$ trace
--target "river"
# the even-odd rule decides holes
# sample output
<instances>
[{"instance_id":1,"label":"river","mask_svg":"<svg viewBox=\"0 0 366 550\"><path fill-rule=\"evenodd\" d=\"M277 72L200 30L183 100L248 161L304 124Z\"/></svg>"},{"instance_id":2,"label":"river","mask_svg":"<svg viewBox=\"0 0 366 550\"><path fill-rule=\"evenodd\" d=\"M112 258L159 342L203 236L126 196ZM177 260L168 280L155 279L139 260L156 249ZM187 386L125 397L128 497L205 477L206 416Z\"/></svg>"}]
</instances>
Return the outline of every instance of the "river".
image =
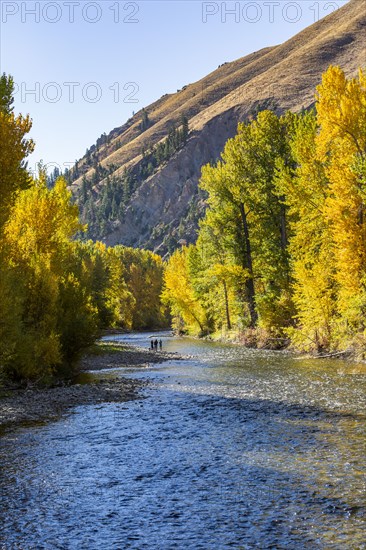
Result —
<instances>
[{"instance_id":1,"label":"river","mask_svg":"<svg viewBox=\"0 0 366 550\"><path fill-rule=\"evenodd\" d=\"M348 364L342 361L298 359L286 353L248 350L240 347L171 337L163 332L163 349L189 355L189 359L169 362L142 369L123 369L123 374L148 380L141 399L130 402L78 407L57 421L14 430L0 438L0 549L5 550L22 549L113 550L122 549L181 550L262 549L365 549L365 515L366 369L364 365ZM148 334L132 334L113 337L131 344L148 346Z\"/></svg>"}]
</instances>

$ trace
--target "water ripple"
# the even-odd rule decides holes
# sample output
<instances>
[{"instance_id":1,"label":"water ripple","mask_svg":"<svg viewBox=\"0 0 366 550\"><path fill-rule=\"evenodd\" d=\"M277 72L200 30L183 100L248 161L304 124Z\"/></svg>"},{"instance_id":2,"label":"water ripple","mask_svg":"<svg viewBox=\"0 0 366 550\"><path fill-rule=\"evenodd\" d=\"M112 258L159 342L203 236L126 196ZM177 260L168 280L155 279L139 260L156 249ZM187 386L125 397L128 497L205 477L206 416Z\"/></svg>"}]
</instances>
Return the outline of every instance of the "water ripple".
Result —
<instances>
[{"instance_id":1,"label":"water ripple","mask_svg":"<svg viewBox=\"0 0 366 550\"><path fill-rule=\"evenodd\" d=\"M164 335L164 349L194 355L193 360L167 363L139 371L129 369L129 375L149 379L143 400L78 408L57 422L17 431L0 439L1 478L0 545L1 550L26 549L160 549L216 550L225 549L358 549L365 548L365 472L364 463L366 432L364 372L338 361L317 362L301 361L280 353L247 351L237 347L174 339ZM144 344L145 335L132 335L126 338L140 345Z\"/></svg>"}]
</instances>

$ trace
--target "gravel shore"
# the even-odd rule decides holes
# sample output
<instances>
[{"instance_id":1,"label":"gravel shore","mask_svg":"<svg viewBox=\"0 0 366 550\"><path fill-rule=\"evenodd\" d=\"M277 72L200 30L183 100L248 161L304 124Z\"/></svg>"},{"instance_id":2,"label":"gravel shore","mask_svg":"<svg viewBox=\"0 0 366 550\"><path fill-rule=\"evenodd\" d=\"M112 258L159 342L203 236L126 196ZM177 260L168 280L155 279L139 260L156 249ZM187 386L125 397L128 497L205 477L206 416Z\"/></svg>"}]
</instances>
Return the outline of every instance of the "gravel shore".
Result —
<instances>
[{"instance_id":1,"label":"gravel shore","mask_svg":"<svg viewBox=\"0 0 366 550\"><path fill-rule=\"evenodd\" d=\"M182 358L176 354L156 351L150 351L113 343L112 345L104 345L96 346L95 353L88 354L83 357L80 364L81 372L86 373L92 371L92 375L84 377L83 383L77 383L42 389L30 387L24 390L14 390L0 389L3 395L0 399L0 432L16 426L55 419L74 407L82 405L90 405L108 402L121 402L141 398L139 391L145 384L145 382L119 375L106 374L101 371L132 366L145 368L154 363L161 363L168 360ZM83 378L83 374L79 378Z\"/></svg>"},{"instance_id":2,"label":"gravel shore","mask_svg":"<svg viewBox=\"0 0 366 550\"><path fill-rule=\"evenodd\" d=\"M150 365L174 359L183 359L179 354L152 350L120 344L112 341L108 341L100 343L101 355L85 355L81 362L81 369L84 371L94 371L114 368L119 367L137 366L142 367L146 367ZM104 347L107 351L109 346L113 349L112 353L103 352Z\"/></svg>"}]
</instances>

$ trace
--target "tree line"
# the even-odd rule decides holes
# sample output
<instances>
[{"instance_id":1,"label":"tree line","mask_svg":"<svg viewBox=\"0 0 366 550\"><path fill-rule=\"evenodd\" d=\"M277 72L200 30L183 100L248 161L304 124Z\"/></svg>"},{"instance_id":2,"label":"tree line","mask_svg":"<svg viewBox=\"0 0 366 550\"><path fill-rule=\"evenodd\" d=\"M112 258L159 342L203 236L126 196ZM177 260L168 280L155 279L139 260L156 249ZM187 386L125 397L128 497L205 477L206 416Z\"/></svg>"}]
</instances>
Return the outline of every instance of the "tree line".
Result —
<instances>
[{"instance_id":1,"label":"tree line","mask_svg":"<svg viewBox=\"0 0 366 550\"><path fill-rule=\"evenodd\" d=\"M269 341L290 338L296 347L303 350L333 350L351 348L366 349L366 229L365 214L366 180L366 78L361 69L357 78L348 79L339 67L329 67L317 89L315 110L298 114L288 112L280 116L269 110L260 112L255 119L239 124L237 135L228 141L217 164L203 166L200 187L208 194L206 214L201 222L196 244L177 251L171 256L165 271L164 299L171 309L177 331L199 334L239 331L247 345L268 345Z\"/></svg>"},{"instance_id":2,"label":"tree line","mask_svg":"<svg viewBox=\"0 0 366 550\"><path fill-rule=\"evenodd\" d=\"M276 339L290 338L296 347L303 350L365 349L366 277L366 226L365 221L366 165L366 78L361 69L357 78L348 79L340 68L330 66L317 89L315 110L298 114L288 112L280 116L267 109L239 126L237 135L227 142L219 162L203 167L200 188L207 196L207 210L201 222L196 244L176 250L166 263L152 252L118 246L110 249L101 243L77 239L85 230L64 178L55 176L51 187L43 170L34 179L27 169L26 158L34 150L34 142L26 136L32 127L29 116L15 115L13 108L13 79L3 74L0 79L0 377L22 382L29 380L50 384L56 377L72 377L80 354L107 328L137 329L167 326L166 306L170 307L176 331L194 334L240 333L245 344L258 345Z\"/></svg>"},{"instance_id":3,"label":"tree line","mask_svg":"<svg viewBox=\"0 0 366 550\"><path fill-rule=\"evenodd\" d=\"M82 242L76 239L87 228L80 223L78 207L71 200L71 194L63 177L56 178L51 188L47 184L47 175L41 168L38 178L33 178L27 169L26 158L34 149L34 142L26 136L32 127L29 116L15 115L13 111L13 78L4 74L0 78L0 282L0 378L10 379L20 383L31 380L47 384L60 377L65 378L72 376L81 353L99 337L103 329L114 327L133 329L167 326L166 312L159 299L162 290L163 274L163 263L160 257L148 251L122 247L108 248L100 242Z\"/></svg>"}]
</instances>

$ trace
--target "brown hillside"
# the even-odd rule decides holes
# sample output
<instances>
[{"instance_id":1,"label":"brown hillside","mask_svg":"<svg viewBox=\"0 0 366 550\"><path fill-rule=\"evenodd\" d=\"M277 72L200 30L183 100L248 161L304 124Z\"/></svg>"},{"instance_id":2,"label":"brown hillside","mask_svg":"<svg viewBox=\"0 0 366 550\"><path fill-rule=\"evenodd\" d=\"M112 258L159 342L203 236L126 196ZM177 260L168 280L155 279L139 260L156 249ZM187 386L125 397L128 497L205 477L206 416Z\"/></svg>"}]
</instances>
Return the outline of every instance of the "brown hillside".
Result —
<instances>
[{"instance_id":1,"label":"brown hillside","mask_svg":"<svg viewBox=\"0 0 366 550\"><path fill-rule=\"evenodd\" d=\"M143 133L140 128L141 111L124 125L111 131L109 143L100 147L98 151L98 161L107 168L113 165L114 175L120 178L126 167L132 167L141 161L141 152L144 147L155 144L166 137L173 124L178 124L183 113L189 118L190 132L188 142L167 162L137 187L120 219L110 220L106 226L104 235L98 235L109 244L121 243L134 246L143 246L158 250L164 253L175 245L180 238L194 240L197 217L197 189L201 166L217 158L222 150L227 139L235 134L237 123L259 108L271 105L279 112L289 109L297 111L314 103L314 91L321 78L322 73L331 65L340 65L349 76L354 75L360 66L366 66L366 0L351 0L347 5L311 26L281 45L261 50L231 63L226 63L204 78L174 94L164 96L147 108L150 125ZM79 172L91 179L93 171L83 158L79 164ZM94 189L94 199L97 205L99 194L105 184L105 180L101 180ZM81 183L81 177L71 185L76 193Z\"/></svg>"}]
</instances>

